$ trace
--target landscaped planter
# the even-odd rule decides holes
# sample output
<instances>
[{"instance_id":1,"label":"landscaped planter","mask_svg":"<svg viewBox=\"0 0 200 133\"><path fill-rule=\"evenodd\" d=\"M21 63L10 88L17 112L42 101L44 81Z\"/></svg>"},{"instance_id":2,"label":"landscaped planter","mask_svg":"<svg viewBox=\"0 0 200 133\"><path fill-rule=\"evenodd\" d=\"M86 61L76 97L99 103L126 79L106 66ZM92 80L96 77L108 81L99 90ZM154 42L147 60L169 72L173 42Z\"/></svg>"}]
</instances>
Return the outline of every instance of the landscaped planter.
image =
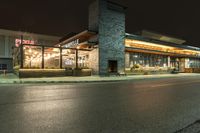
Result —
<instances>
[{"instance_id":1,"label":"landscaped planter","mask_svg":"<svg viewBox=\"0 0 200 133\"><path fill-rule=\"evenodd\" d=\"M90 69L73 69L75 70L71 69L19 69L19 78L31 78L48 77L57 77L74 76L91 76L92 70Z\"/></svg>"},{"instance_id":2,"label":"landscaped planter","mask_svg":"<svg viewBox=\"0 0 200 133\"><path fill-rule=\"evenodd\" d=\"M193 68L193 73L200 73L200 68Z\"/></svg>"},{"instance_id":3,"label":"landscaped planter","mask_svg":"<svg viewBox=\"0 0 200 133\"><path fill-rule=\"evenodd\" d=\"M91 76L92 70L90 69L74 69L73 72L73 76Z\"/></svg>"},{"instance_id":4,"label":"landscaped planter","mask_svg":"<svg viewBox=\"0 0 200 133\"><path fill-rule=\"evenodd\" d=\"M157 70L153 71L141 70L137 70L135 71L126 71L124 72L128 75L150 75L163 74L168 74L172 72L168 70Z\"/></svg>"},{"instance_id":5,"label":"landscaped planter","mask_svg":"<svg viewBox=\"0 0 200 133\"><path fill-rule=\"evenodd\" d=\"M65 69L19 69L19 77L22 78L31 78L46 77L63 77L67 75L68 77L68 75L72 76L72 70L71 72L69 71L66 72Z\"/></svg>"},{"instance_id":6,"label":"landscaped planter","mask_svg":"<svg viewBox=\"0 0 200 133\"><path fill-rule=\"evenodd\" d=\"M185 68L185 73L200 73L200 68Z\"/></svg>"}]
</instances>

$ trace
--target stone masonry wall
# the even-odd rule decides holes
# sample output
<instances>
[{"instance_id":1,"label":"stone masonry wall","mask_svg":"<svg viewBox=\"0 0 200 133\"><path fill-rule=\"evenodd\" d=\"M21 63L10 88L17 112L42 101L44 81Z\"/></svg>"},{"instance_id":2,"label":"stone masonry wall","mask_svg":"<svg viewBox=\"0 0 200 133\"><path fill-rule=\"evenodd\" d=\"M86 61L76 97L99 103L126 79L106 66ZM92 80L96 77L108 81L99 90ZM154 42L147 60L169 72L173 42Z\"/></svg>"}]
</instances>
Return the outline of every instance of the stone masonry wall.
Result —
<instances>
[{"instance_id":1,"label":"stone masonry wall","mask_svg":"<svg viewBox=\"0 0 200 133\"><path fill-rule=\"evenodd\" d=\"M111 60L116 60L118 63L118 72L124 72L125 66L125 48L124 44L125 32L125 13L123 12L118 11L109 9L108 6L109 6L106 0L100 0L100 8L99 27L99 74L102 75L106 75L108 72L108 61Z\"/></svg>"},{"instance_id":2,"label":"stone masonry wall","mask_svg":"<svg viewBox=\"0 0 200 133\"><path fill-rule=\"evenodd\" d=\"M99 57L98 59L99 55L99 51L97 47L96 49L95 49L91 51L90 50L89 57L89 62L88 60L89 64L89 68L93 69L92 70L92 75L98 75L99 69L99 59L98 61Z\"/></svg>"}]
</instances>

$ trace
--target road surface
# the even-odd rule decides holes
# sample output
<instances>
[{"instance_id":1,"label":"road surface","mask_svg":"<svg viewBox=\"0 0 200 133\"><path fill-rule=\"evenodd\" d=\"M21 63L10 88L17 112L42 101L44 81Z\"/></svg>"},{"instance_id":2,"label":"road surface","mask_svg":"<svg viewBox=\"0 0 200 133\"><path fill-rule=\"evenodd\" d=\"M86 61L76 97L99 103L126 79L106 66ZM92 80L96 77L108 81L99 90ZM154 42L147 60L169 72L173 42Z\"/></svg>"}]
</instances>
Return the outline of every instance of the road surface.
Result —
<instances>
[{"instance_id":1,"label":"road surface","mask_svg":"<svg viewBox=\"0 0 200 133\"><path fill-rule=\"evenodd\" d=\"M0 133L174 133L184 128L200 119L200 77L180 77L178 78L148 79L114 83L104 83L58 84L28 84L24 85L20 84L12 85L0 85Z\"/></svg>"}]
</instances>

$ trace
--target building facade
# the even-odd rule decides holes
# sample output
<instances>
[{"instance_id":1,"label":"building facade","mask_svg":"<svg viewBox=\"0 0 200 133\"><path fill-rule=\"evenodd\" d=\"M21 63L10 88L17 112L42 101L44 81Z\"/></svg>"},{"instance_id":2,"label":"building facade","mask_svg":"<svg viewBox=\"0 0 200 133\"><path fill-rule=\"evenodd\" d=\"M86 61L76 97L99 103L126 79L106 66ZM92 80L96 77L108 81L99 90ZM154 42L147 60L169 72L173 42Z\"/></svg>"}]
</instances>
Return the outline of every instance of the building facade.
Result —
<instances>
[{"instance_id":1,"label":"building facade","mask_svg":"<svg viewBox=\"0 0 200 133\"><path fill-rule=\"evenodd\" d=\"M87 69L91 69L93 75L103 75L120 73L135 74L144 74L149 72L154 73L168 73L174 71L183 72L187 72L188 69L200 69L200 48L194 47L186 44L185 40L180 39L146 31L144 31L140 34L128 34L125 30L125 13L126 7L120 5L106 0L95 0L89 7L89 22L88 29L82 32L63 40L55 45L50 47L48 43L35 45L30 42L16 47L14 51L14 66L20 66L21 69L63 69L68 70Z\"/></svg>"},{"instance_id":2,"label":"building facade","mask_svg":"<svg viewBox=\"0 0 200 133\"><path fill-rule=\"evenodd\" d=\"M15 47L19 47L22 44L39 45L45 45L52 46L59 42L60 37L51 36L38 34L24 32L7 30L1 29L0 30L0 70L4 70L11 71L13 70L13 57L16 57L13 55L14 49Z\"/></svg>"},{"instance_id":3,"label":"building facade","mask_svg":"<svg viewBox=\"0 0 200 133\"><path fill-rule=\"evenodd\" d=\"M88 52L88 62L92 62L93 65L88 65L88 67L92 69L94 74L105 75L111 73L129 73L146 72L150 71L154 72L158 71L163 72L170 72L174 70L181 72L185 72L186 69L193 68L200 68L200 48L190 46L185 44L186 41L181 39L146 31L144 31L139 35L129 34L125 32L125 11L126 7L120 5L106 0L95 0L89 7L89 22L88 31L83 32L77 36L73 40L68 39L60 43L60 46L67 46L70 41L80 40L80 43L72 48L85 48L90 47L90 52ZM81 40L84 34L90 34L92 35L82 42ZM95 43L90 43L92 38L96 38ZM93 58L93 60L90 59Z\"/></svg>"}]
</instances>

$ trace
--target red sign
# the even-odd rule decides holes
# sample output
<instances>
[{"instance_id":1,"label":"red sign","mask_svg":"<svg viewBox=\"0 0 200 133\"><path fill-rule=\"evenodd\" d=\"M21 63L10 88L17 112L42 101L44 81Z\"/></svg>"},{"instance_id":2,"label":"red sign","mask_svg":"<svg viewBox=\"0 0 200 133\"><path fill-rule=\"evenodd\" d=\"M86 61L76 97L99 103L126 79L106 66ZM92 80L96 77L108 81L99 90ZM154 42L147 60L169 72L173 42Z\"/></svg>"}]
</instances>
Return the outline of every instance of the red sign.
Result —
<instances>
[{"instance_id":1,"label":"red sign","mask_svg":"<svg viewBox=\"0 0 200 133\"><path fill-rule=\"evenodd\" d=\"M23 40L23 44L27 44L34 45L35 43L35 41L31 40ZM18 47L21 45L21 39L15 39L15 46Z\"/></svg>"}]
</instances>

